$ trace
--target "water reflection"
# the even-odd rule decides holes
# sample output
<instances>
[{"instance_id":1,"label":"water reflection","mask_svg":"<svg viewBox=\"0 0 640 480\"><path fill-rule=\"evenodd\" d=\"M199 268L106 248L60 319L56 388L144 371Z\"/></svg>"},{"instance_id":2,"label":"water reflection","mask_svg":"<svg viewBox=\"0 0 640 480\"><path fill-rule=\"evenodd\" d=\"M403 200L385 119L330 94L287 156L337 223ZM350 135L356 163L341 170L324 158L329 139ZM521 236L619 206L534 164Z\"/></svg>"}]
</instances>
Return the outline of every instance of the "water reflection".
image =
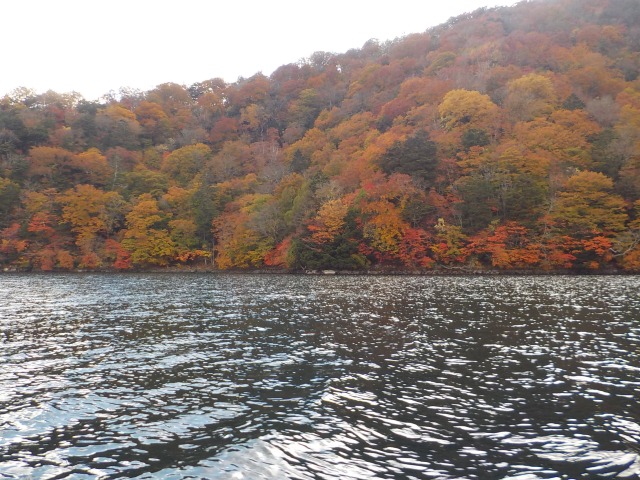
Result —
<instances>
[{"instance_id":1,"label":"water reflection","mask_svg":"<svg viewBox=\"0 0 640 480\"><path fill-rule=\"evenodd\" d=\"M635 479L640 473L637 445L640 441L640 360L640 302L637 277L594 277L474 278L151 275L10 275L0 277L0 396L0 478L42 477L47 478L352 478L580 478L604 476Z\"/></svg>"}]
</instances>

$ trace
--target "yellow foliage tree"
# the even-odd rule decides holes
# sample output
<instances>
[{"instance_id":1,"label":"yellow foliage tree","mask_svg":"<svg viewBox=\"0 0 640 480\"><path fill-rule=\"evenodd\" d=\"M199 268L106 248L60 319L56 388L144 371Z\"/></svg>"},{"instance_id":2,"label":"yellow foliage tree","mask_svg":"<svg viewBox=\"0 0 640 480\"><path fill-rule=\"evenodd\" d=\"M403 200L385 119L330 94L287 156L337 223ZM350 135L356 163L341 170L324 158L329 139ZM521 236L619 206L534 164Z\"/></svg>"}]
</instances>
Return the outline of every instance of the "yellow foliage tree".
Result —
<instances>
[{"instance_id":1,"label":"yellow foliage tree","mask_svg":"<svg viewBox=\"0 0 640 480\"><path fill-rule=\"evenodd\" d=\"M584 171L576 174L568 179L563 190L559 194L550 216L556 227L570 235L588 237L594 234L601 233L607 235L624 230L627 217L623 198L613 193L613 180L601 173Z\"/></svg>"},{"instance_id":2,"label":"yellow foliage tree","mask_svg":"<svg viewBox=\"0 0 640 480\"><path fill-rule=\"evenodd\" d=\"M166 266L175 255L175 245L163 223L168 220L160 209L157 201L150 194L142 194L126 218L127 231L125 231L122 246L131 253L131 263L138 266L153 265Z\"/></svg>"},{"instance_id":3,"label":"yellow foliage tree","mask_svg":"<svg viewBox=\"0 0 640 480\"><path fill-rule=\"evenodd\" d=\"M508 83L508 92L505 102L505 107L509 112L512 118L516 120L530 120L539 116L551 113L557 100L553 84L548 77L535 73L520 77Z\"/></svg>"},{"instance_id":4,"label":"yellow foliage tree","mask_svg":"<svg viewBox=\"0 0 640 480\"><path fill-rule=\"evenodd\" d=\"M489 96L476 91L471 91L463 89L450 90L444 97L438 108L441 119L445 128L451 130L458 127L462 127L480 129L485 129L494 124L499 113L499 107L492 102Z\"/></svg>"},{"instance_id":5,"label":"yellow foliage tree","mask_svg":"<svg viewBox=\"0 0 640 480\"><path fill-rule=\"evenodd\" d=\"M334 199L328 201L321 206L314 220L308 227L311 232L313 232L311 237L314 242L322 244L332 242L336 236L340 233L345 223L345 219L349 206L341 199Z\"/></svg>"}]
</instances>

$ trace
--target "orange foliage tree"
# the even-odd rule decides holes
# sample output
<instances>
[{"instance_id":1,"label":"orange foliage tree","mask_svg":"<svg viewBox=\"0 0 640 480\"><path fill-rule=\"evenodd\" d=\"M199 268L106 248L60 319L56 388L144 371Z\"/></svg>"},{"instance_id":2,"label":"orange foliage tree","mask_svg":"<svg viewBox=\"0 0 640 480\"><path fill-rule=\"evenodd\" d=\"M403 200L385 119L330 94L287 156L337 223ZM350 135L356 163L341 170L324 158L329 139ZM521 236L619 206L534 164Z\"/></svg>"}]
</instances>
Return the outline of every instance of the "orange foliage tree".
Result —
<instances>
[{"instance_id":1,"label":"orange foliage tree","mask_svg":"<svg viewBox=\"0 0 640 480\"><path fill-rule=\"evenodd\" d=\"M58 200L62 206L62 219L71 225L71 230L75 235L75 242L80 250L79 268L95 268L103 265L104 253L104 240L114 233L115 228L119 226L124 212L124 199L116 192L104 192L91 185L79 185L59 195Z\"/></svg>"},{"instance_id":2,"label":"orange foliage tree","mask_svg":"<svg viewBox=\"0 0 640 480\"><path fill-rule=\"evenodd\" d=\"M541 246L533 242L531 232L525 227L514 222L508 222L502 225L493 225L488 229L481 232L472 238L466 248L469 253L482 259L486 255L491 266L501 269L527 269L536 267L541 262Z\"/></svg>"}]
</instances>

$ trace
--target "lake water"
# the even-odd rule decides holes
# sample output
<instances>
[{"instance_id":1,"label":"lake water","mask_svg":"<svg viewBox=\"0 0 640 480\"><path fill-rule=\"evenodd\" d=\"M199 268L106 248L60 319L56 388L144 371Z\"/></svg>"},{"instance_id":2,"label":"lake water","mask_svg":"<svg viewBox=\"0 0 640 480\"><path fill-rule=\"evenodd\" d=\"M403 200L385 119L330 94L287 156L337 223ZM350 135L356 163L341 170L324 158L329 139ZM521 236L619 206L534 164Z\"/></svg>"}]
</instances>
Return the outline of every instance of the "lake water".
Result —
<instances>
[{"instance_id":1,"label":"lake water","mask_svg":"<svg viewBox=\"0 0 640 480\"><path fill-rule=\"evenodd\" d=\"M518 479L639 478L640 462L640 277L424 277L150 274L102 275L0 275L0 478L18 478L397 479Z\"/></svg>"}]
</instances>

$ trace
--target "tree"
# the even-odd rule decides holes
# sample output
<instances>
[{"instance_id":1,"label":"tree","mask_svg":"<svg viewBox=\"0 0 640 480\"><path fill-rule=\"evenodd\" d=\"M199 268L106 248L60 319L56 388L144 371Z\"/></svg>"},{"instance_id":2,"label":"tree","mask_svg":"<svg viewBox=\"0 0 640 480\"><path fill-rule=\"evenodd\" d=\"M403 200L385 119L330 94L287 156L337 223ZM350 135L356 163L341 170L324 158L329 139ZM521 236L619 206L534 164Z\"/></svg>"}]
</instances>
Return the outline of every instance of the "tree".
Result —
<instances>
[{"instance_id":1,"label":"tree","mask_svg":"<svg viewBox=\"0 0 640 480\"><path fill-rule=\"evenodd\" d=\"M138 166L135 170L128 172L123 176L122 189L120 190L127 199L139 197L141 195L147 193L154 197L159 197L165 193L169 187L169 176L161 172L154 171L142 166Z\"/></svg>"},{"instance_id":2,"label":"tree","mask_svg":"<svg viewBox=\"0 0 640 480\"><path fill-rule=\"evenodd\" d=\"M292 237L287 237L281 241L276 247L265 255L264 262L265 265L271 267L283 267L288 268L292 265L293 259L292 255L290 253L292 246Z\"/></svg>"},{"instance_id":3,"label":"tree","mask_svg":"<svg viewBox=\"0 0 640 480\"><path fill-rule=\"evenodd\" d=\"M425 188L433 184L436 177L436 168L438 163L436 143L429 139L429 135L424 131L420 131L402 142L397 142L381 157L379 162L382 169L386 174L399 173L411 175L423 180Z\"/></svg>"},{"instance_id":4,"label":"tree","mask_svg":"<svg viewBox=\"0 0 640 480\"><path fill-rule=\"evenodd\" d=\"M450 130L460 127L482 129L492 129L499 114L499 109L492 101L488 95L481 94L480 92L461 89L449 91L444 97L438 108L442 123L446 129Z\"/></svg>"},{"instance_id":5,"label":"tree","mask_svg":"<svg viewBox=\"0 0 640 480\"><path fill-rule=\"evenodd\" d=\"M614 245L615 238L620 238L620 232L624 231L627 218L624 199L612 192L613 184L612 180L601 173L585 171L574 175L567 180L562 191L557 196L548 215L542 218L545 232L542 238L542 248L546 255L546 263L555 266L596 269L612 261L615 252Z\"/></svg>"},{"instance_id":6,"label":"tree","mask_svg":"<svg viewBox=\"0 0 640 480\"><path fill-rule=\"evenodd\" d=\"M171 238L167 229L168 218L160 209L157 201L150 194L143 194L138 198L136 203L126 217L126 228L121 246L129 252L132 265L145 267L154 265L161 266L167 266L175 254L175 245Z\"/></svg>"},{"instance_id":7,"label":"tree","mask_svg":"<svg viewBox=\"0 0 640 480\"><path fill-rule=\"evenodd\" d=\"M476 231L485 228L495 220L516 221L528 225L535 223L538 216L547 203L549 186L548 181L550 159L530 151L514 142L503 142L494 150L486 150L475 147L465 154L459 154L458 164L461 168L463 174L454 184L463 202L457 206L457 210L461 213L464 227L470 231Z\"/></svg>"},{"instance_id":8,"label":"tree","mask_svg":"<svg viewBox=\"0 0 640 480\"><path fill-rule=\"evenodd\" d=\"M312 241L318 244L331 243L342 230L345 225L345 217L350 206L341 199L333 199L323 204L318 211L317 215L307 227L312 233L311 237Z\"/></svg>"},{"instance_id":9,"label":"tree","mask_svg":"<svg viewBox=\"0 0 640 480\"><path fill-rule=\"evenodd\" d=\"M167 226L171 239L175 245L176 259L181 262L192 262L200 258L209 258L211 254L209 243L210 236L199 230L198 220L204 221L199 217L205 213L197 210L203 205L196 205L196 193L201 192L200 185L196 185L191 189L186 189L174 186L162 197L163 204L166 204L168 212L172 218L168 222ZM210 229L211 218L207 218L208 222L207 229Z\"/></svg>"},{"instance_id":10,"label":"tree","mask_svg":"<svg viewBox=\"0 0 640 480\"><path fill-rule=\"evenodd\" d=\"M21 254L28 248L29 242L22 238L20 223L15 222L0 231L0 262L4 264L10 264L15 262L19 259Z\"/></svg>"},{"instance_id":11,"label":"tree","mask_svg":"<svg viewBox=\"0 0 640 480\"><path fill-rule=\"evenodd\" d=\"M263 135L266 129L268 121L268 117L266 109L261 105L253 103L241 109L240 116L240 128L242 132L250 135L253 141L259 141L263 139Z\"/></svg>"},{"instance_id":12,"label":"tree","mask_svg":"<svg viewBox=\"0 0 640 480\"><path fill-rule=\"evenodd\" d=\"M422 229L412 228L406 228L403 233L398 252L398 257L406 268L431 268L435 263L430 254L430 247L433 242L432 237L429 233Z\"/></svg>"},{"instance_id":13,"label":"tree","mask_svg":"<svg viewBox=\"0 0 640 480\"><path fill-rule=\"evenodd\" d=\"M361 208L365 220L362 229L363 240L368 248L362 250L369 255L373 255L379 262L398 260L401 246L405 233L409 226L402 218L400 209L396 207L393 203L387 200L382 199L366 202Z\"/></svg>"},{"instance_id":14,"label":"tree","mask_svg":"<svg viewBox=\"0 0 640 480\"><path fill-rule=\"evenodd\" d=\"M637 213L629 209L640 197L640 59L636 0L558 0L552 5L526 1L511 9L482 10L461 16L434 30L384 43L374 41L344 54L317 52L308 59L228 84L217 78L187 86L167 82L147 92L125 88L90 103L75 94L39 93L22 88L0 98L0 201L1 263L35 269L137 267L203 262L214 252L220 267L231 268L289 267L347 269L382 264L406 269L461 265L516 268L590 269L613 265L633 270L637 264Z\"/></svg>"},{"instance_id":15,"label":"tree","mask_svg":"<svg viewBox=\"0 0 640 480\"><path fill-rule=\"evenodd\" d=\"M69 185L70 179L65 175L69 170L73 162L74 154L66 149L55 147L42 146L32 148L29 152L28 158L29 164L29 178L35 181L54 187L65 187Z\"/></svg>"},{"instance_id":16,"label":"tree","mask_svg":"<svg viewBox=\"0 0 640 480\"><path fill-rule=\"evenodd\" d=\"M252 167L252 153L250 147L245 142L238 140L234 140L225 142L217 153L211 157L207 163L205 173L211 181L222 182L229 180L254 171Z\"/></svg>"},{"instance_id":17,"label":"tree","mask_svg":"<svg viewBox=\"0 0 640 480\"><path fill-rule=\"evenodd\" d=\"M75 155L71 161L71 167L74 171L73 176L74 183L85 183L103 187L108 184L112 177L113 171L106 158L97 148L89 148L89 149Z\"/></svg>"},{"instance_id":18,"label":"tree","mask_svg":"<svg viewBox=\"0 0 640 480\"><path fill-rule=\"evenodd\" d=\"M336 235L329 242L319 243L310 238L309 234L303 234L292 241L288 254L289 264L295 268L306 270L331 269L351 270L364 268L370 264L365 253L361 251L361 238L357 226L357 211L353 208L349 208L344 219L344 224Z\"/></svg>"},{"instance_id":19,"label":"tree","mask_svg":"<svg viewBox=\"0 0 640 480\"><path fill-rule=\"evenodd\" d=\"M536 267L540 263L542 256L540 245L533 242L531 233L527 228L514 222L507 222L506 224L500 225L493 224L487 229L472 238L466 248L470 254L478 256L482 260L483 256L487 256L491 266L499 269L530 268Z\"/></svg>"},{"instance_id":20,"label":"tree","mask_svg":"<svg viewBox=\"0 0 640 480\"><path fill-rule=\"evenodd\" d=\"M456 263L462 263L466 260L468 253L464 248L467 236L462 233L462 228L458 226L447 224L444 219L439 218L435 226L436 234L434 243L430 247L436 261L444 265L448 265Z\"/></svg>"},{"instance_id":21,"label":"tree","mask_svg":"<svg viewBox=\"0 0 640 480\"><path fill-rule=\"evenodd\" d=\"M99 111L96 115L95 122L99 145L103 151L113 147L121 147L132 150L138 149L140 145L139 138L141 128L134 113L123 105L114 103Z\"/></svg>"},{"instance_id":22,"label":"tree","mask_svg":"<svg viewBox=\"0 0 640 480\"><path fill-rule=\"evenodd\" d=\"M27 218L28 247L21 256L24 260L18 260L24 264L43 271L49 271L57 268L66 269L74 268L74 259L67 248L70 242L68 235L62 226L62 222L59 215L59 206L56 201L57 192L53 189L46 189L40 192L29 191L24 194L23 203Z\"/></svg>"},{"instance_id":23,"label":"tree","mask_svg":"<svg viewBox=\"0 0 640 480\"><path fill-rule=\"evenodd\" d=\"M586 104L573 92L570 96L565 99L561 106L562 109L573 111L574 110L580 110L585 108Z\"/></svg>"},{"instance_id":24,"label":"tree","mask_svg":"<svg viewBox=\"0 0 640 480\"><path fill-rule=\"evenodd\" d=\"M547 118L537 118L533 121L517 123L514 129L514 137L531 150L539 154L546 154L555 169L559 171L565 171L577 168L585 169L591 168L590 145L589 141L600 131L599 125L591 120L585 112L581 110L570 111L566 110L557 110Z\"/></svg>"},{"instance_id":25,"label":"tree","mask_svg":"<svg viewBox=\"0 0 640 480\"><path fill-rule=\"evenodd\" d=\"M218 217L213 220L213 232L215 240L216 252L215 262L219 269L259 267L263 265L265 257L276 245L273 238L266 236L257 230L253 220L257 218L261 209L268 203L271 196L264 194L247 194L227 204L224 212Z\"/></svg>"},{"instance_id":26,"label":"tree","mask_svg":"<svg viewBox=\"0 0 640 480\"><path fill-rule=\"evenodd\" d=\"M548 77L538 74L528 74L512 81L508 83L508 92L505 102L505 108L509 111L512 118L517 121L528 121L540 116L551 113L557 100L553 85L551 81Z\"/></svg>"},{"instance_id":27,"label":"tree","mask_svg":"<svg viewBox=\"0 0 640 480\"><path fill-rule=\"evenodd\" d=\"M79 248L81 254L78 267L85 268L94 268L102 266L105 257L104 248L104 240L115 232L123 220L125 202L117 192L105 192L90 185L79 185L60 195L58 199L62 206L62 219L71 225L71 230L75 235L75 243Z\"/></svg>"},{"instance_id":28,"label":"tree","mask_svg":"<svg viewBox=\"0 0 640 480\"><path fill-rule=\"evenodd\" d=\"M142 134L152 142L156 144L163 143L170 133L171 126L169 118L160 105L157 103L147 101L143 101L135 108L135 115L142 129Z\"/></svg>"},{"instance_id":29,"label":"tree","mask_svg":"<svg viewBox=\"0 0 640 480\"><path fill-rule=\"evenodd\" d=\"M624 200L619 196L612 193L613 183L611 179L600 173L585 171L576 174L569 178L552 208L550 218L556 229L579 238L589 237L596 233L601 233L608 236L625 229L625 222L627 218Z\"/></svg>"},{"instance_id":30,"label":"tree","mask_svg":"<svg viewBox=\"0 0 640 480\"><path fill-rule=\"evenodd\" d=\"M13 210L19 204L20 187L18 184L7 178L0 177L0 228L5 227Z\"/></svg>"},{"instance_id":31,"label":"tree","mask_svg":"<svg viewBox=\"0 0 640 480\"><path fill-rule=\"evenodd\" d=\"M161 171L167 174L181 186L187 186L203 168L211 153L210 147L200 143L198 144L185 146L171 152L162 162Z\"/></svg>"},{"instance_id":32,"label":"tree","mask_svg":"<svg viewBox=\"0 0 640 480\"><path fill-rule=\"evenodd\" d=\"M611 249L624 269L628 271L640 271L640 199L634 203L634 219L628 224L628 229L622 232L617 236Z\"/></svg>"},{"instance_id":33,"label":"tree","mask_svg":"<svg viewBox=\"0 0 640 480\"><path fill-rule=\"evenodd\" d=\"M490 144L490 139L486 131L479 129L475 128L471 128L464 131L461 138L461 142L464 150L468 152L470 148L477 146L478 147L483 147Z\"/></svg>"},{"instance_id":34,"label":"tree","mask_svg":"<svg viewBox=\"0 0 640 480\"><path fill-rule=\"evenodd\" d=\"M301 125L306 129L311 128L317 116L322 108L322 102L316 90L312 88L301 90L297 99L293 101L289 109L290 114L293 121Z\"/></svg>"},{"instance_id":35,"label":"tree","mask_svg":"<svg viewBox=\"0 0 640 480\"><path fill-rule=\"evenodd\" d=\"M297 173L301 173L305 171L309 166L310 162L309 158L305 157L299 149L295 149L290 162L289 167L291 171Z\"/></svg>"},{"instance_id":36,"label":"tree","mask_svg":"<svg viewBox=\"0 0 640 480\"><path fill-rule=\"evenodd\" d=\"M196 226L196 235L200 240L200 244L204 249L205 245L209 251L212 247L212 238L211 227L212 221L219 213L215 200L216 190L215 186L203 181L195 182L192 194L190 198L190 202L193 210L193 220Z\"/></svg>"},{"instance_id":37,"label":"tree","mask_svg":"<svg viewBox=\"0 0 640 480\"><path fill-rule=\"evenodd\" d=\"M157 86L147 94L147 101L158 104L167 117L159 117L157 113L156 116L160 121L164 118L168 121L171 133L176 134L188 125L192 118L192 112L193 100L189 92L184 86L171 82L161 84Z\"/></svg>"}]
</instances>

